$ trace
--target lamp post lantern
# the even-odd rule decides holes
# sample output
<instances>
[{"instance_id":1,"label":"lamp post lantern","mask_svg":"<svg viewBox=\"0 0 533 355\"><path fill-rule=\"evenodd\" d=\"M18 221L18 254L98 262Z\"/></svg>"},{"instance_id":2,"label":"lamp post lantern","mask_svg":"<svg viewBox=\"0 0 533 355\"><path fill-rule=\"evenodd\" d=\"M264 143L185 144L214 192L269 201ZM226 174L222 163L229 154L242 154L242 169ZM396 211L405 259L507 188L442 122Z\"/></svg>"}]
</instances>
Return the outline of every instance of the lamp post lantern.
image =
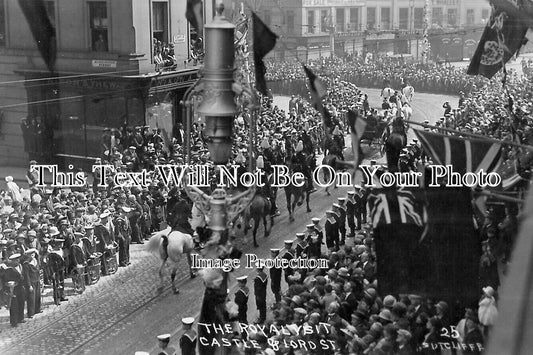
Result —
<instances>
[{"instance_id":1,"label":"lamp post lantern","mask_svg":"<svg viewBox=\"0 0 533 355\"><path fill-rule=\"evenodd\" d=\"M238 111L236 103L236 86L234 82L235 64L235 47L234 42L235 26L222 16L224 5L219 3L216 9L216 15L212 23L204 26L205 40L205 49L204 66L200 71L200 79L186 93L182 102L187 121L185 142L187 157L187 165L191 162L191 136L192 112L197 101L199 105L194 112L204 119L205 127L203 132L212 161L216 164L227 164L232 155L232 135L234 119ZM209 238L201 252L203 258L222 259L229 257L233 247L228 231L231 223L249 204L255 194L255 187L229 197L224 187L220 186L209 194L196 187L185 184L184 190L205 217L210 233ZM228 273L220 269L208 269L203 274L205 288L199 322L221 326L229 321L225 309L228 292ZM207 345L199 344L200 353L205 355L222 353L225 349ZM214 334L201 327L198 336L205 338L209 344L221 334Z\"/></svg>"},{"instance_id":2,"label":"lamp post lantern","mask_svg":"<svg viewBox=\"0 0 533 355\"><path fill-rule=\"evenodd\" d=\"M217 13L212 23L205 26L206 52L202 71L203 95L197 111L205 120L204 134L206 138L211 160L216 164L225 164L231 156L232 150L232 144L231 140L233 121L237 111L235 100L235 94L232 89L235 67L234 38L235 26L222 15L224 4L219 4L216 9Z\"/></svg>"}]
</instances>

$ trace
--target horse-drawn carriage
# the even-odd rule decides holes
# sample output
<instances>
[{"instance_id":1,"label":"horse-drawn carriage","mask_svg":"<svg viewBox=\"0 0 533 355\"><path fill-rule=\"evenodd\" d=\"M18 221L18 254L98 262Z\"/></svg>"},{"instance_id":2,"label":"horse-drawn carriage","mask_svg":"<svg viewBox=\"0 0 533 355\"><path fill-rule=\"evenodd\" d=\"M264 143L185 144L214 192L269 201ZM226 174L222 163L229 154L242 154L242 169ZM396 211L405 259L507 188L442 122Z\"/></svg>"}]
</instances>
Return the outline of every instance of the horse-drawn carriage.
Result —
<instances>
[{"instance_id":1,"label":"horse-drawn carriage","mask_svg":"<svg viewBox=\"0 0 533 355\"><path fill-rule=\"evenodd\" d=\"M386 121L382 120L378 117L369 116L366 119L367 126L360 140L360 144L365 143L370 147L374 144L378 144L378 146L382 146L382 139L383 133L387 125Z\"/></svg>"}]
</instances>

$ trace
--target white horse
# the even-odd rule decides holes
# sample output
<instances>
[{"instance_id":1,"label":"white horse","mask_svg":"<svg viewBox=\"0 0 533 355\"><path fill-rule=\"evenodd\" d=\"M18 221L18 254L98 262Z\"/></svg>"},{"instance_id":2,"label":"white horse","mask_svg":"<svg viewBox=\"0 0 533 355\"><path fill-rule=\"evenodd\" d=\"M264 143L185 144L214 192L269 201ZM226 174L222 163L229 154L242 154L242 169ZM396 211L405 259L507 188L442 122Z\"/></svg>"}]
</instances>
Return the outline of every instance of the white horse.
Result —
<instances>
[{"instance_id":1,"label":"white horse","mask_svg":"<svg viewBox=\"0 0 533 355\"><path fill-rule=\"evenodd\" d=\"M385 87L381 92L380 96L384 99L388 100L395 94L395 90L390 87Z\"/></svg>"},{"instance_id":2,"label":"white horse","mask_svg":"<svg viewBox=\"0 0 533 355\"><path fill-rule=\"evenodd\" d=\"M402 108L403 118L406 120L410 121L412 117L413 111L409 103L408 102L404 102Z\"/></svg>"},{"instance_id":3,"label":"white horse","mask_svg":"<svg viewBox=\"0 0 533 355\"><path fill-rule=\"evenodd\" d=\"M404 98L409 104L412 100L414 95L414 91L415 92L413 87L409 85L406 85L402 90L402 103L406 102L404 100L403 102Z\"/></svg>"},{"instance_id":4,"label":"white horse","mask_svg":"<svg viewBox=\"0 0 533 355\"><path fill-rule=\"evenodd\" d=\"M173 263L171 274L172 289L175 294L179 293L179 290L174 283L179 261L184 253L186 256L189 267L190 277L193 278L196 276L192 269L191 253L194 248L194 241L192 235L177 231L171 231L170 227L169 227L152 235L147 244L148 251L155 253L157 251L162 261L161 266L159 270L160 284L159 290L162 291L163 287L163 270L168 259Z\"/></svg>"}]
</instances>

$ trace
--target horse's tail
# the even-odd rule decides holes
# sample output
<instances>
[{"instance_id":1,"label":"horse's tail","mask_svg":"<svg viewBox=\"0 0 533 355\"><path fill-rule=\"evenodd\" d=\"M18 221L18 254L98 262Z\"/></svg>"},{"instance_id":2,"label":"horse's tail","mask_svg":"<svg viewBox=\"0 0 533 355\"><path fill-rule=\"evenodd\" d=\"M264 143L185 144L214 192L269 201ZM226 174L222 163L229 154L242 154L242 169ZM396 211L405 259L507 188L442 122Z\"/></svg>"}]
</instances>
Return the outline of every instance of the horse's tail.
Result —
<instances>
[{"instance_id":1,"label":"horse's tail","mask_svg":"<svg viewBox=\"0 0 533 355\"><path fill-rule=\"evenodd\" d=\"M167 228L161 231L154 233L149 239L146 247L148 251L154 253L158 253L161 239L164 237L167 237L171 230L171 229L172 228L168 227Z\"/></svg>"}]
</instances>

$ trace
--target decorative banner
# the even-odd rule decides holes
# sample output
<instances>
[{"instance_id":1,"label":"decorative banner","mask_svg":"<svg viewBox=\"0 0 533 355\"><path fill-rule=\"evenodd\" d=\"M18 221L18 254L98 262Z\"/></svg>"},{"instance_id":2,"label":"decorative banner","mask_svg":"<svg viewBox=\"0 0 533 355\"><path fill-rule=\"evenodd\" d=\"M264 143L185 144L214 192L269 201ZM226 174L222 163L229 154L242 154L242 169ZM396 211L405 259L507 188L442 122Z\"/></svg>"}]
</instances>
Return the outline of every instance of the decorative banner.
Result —
<instances>
[{"instance_id":1,"label":"decorative banner","mask_svg":"<svg viewBox=\"0 0 533 355\"><path fill-rule=\"evenodd\" d=\"M422 56L424 61L426 61L431 47L430 45L428 32L429 32L430 23L429 16L430 3L429 0L425 0L424 11L424 28L422 46Z\"/></svg>"}]
</instances>

